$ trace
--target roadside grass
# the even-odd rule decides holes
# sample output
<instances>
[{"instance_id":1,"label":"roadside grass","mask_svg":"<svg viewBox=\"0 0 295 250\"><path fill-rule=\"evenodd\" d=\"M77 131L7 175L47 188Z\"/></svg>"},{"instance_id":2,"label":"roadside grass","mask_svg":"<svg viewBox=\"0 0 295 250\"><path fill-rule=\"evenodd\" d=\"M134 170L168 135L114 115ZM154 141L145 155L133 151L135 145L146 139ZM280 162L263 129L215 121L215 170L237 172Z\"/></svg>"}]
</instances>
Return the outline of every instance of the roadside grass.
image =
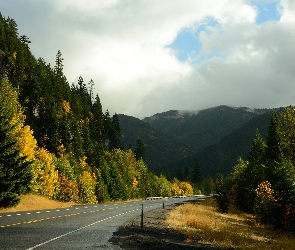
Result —
<instances>
[{"instance_id":1,"label":"roadside grass","mask_svg":"<svg viewBox=\"0 0 295 250\"><path fill-rule=\"evenodd\" d=\"M71 202L60 202L48 199L48 198L38 195L32 194L28 194L26 195L22 195L20 204L14 207L2 209L0 207L0 213L9 212L27 211L34 210L52 209L59 208L64 208L69 207L76 204L77 203Z\"/></svg>"},{"instance_id":2,"label":"roadside grass","mask_svg":"<svg viewBox=\"0 0 295 250\"><path fill-rule=\"evenodd\" d=\"M27 194L20 196L21 200L19 204L17 206L8 208L0 208L0 213L11 212L27 211L36 210L52 209L59 208L67 208L76 205L84 205L80 203L70 202L61 202L54 200L50 200L50 199L40 195L34 194ZM114 201L104 202L107 203L111 203L130 202L139 200L137 199L130 199L132 200L120 201Z\"/></svg>"},{"instance_id":3,"label":"roadside grass","mask_svg":"<svg viewBox=\"0 0 295 250\"><path fill-rule=\"evenodd\" d=\"M221 247L231 247L235 249L253 249L257 250L276 249L295 249L295 237L288 233L279 230L275 230L270 226L265 225L258 223L252 215L243 213L233 206L230 207L229 213L225 214L217 212L215 200L211 199L207 199L199 204L186 204L178 206L176 209L169 213L166 222L169 227L188 235L187 241L192 242L197 242L205 244L212 244Z\"/></svg>"}]
</instances>

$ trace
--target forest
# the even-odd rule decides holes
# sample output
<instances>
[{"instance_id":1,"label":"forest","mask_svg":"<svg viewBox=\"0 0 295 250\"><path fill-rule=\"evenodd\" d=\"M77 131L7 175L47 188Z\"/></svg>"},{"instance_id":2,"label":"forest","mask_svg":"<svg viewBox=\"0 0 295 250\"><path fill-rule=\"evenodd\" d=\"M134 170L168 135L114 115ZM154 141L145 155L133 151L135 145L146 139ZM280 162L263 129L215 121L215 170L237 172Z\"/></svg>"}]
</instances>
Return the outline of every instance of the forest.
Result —
<instances>
[{"instance_id":1,"label":"forest","mask_svg":"<svg viewBox=\"0 0 295 250\"><path fill-rule=\"evenodd\" d=\"M249 155L247 160L239 157L236 164L230 174L226 176L220 175L217 178L215 188L219 210L222 212L227 212L229 208L230 204L234 204L242 210L252 214L262 223L270 224L274 226L285 230L295 232L295 107L289 106L278 112L272 112L266 140L262 138L259 131L257 131L251 147L249 150Z\"/></svg>"},{"instance_id":2,"label":"forest","mask_svg":"<svg viewBox=\"0 0 295 250\"><path fill-rule=\"evenodd\" d=\"M112 117L108 111L103 111L99 96L94 94L94 81L91 79L86 83L81 75L76 83L69 83L63 72L63 61L62 54L59 50L56 55L55 65L51 66L42 58L36 59L32 54L29 47L31 42L29 37L18 34L18 27L14 19L4 17L0 13L0 163L0 207L14 206L19 203L21 195L27 193L39 194L54 200L93 204L106 201L135 199L153 196L191 195L194 191L190 183L173 178L169 180L163 175L156 175L150 171L144 160L144 144L139 142L134 150L124 147L119 118L115 113Z\"/></svg>"}]
</instances>

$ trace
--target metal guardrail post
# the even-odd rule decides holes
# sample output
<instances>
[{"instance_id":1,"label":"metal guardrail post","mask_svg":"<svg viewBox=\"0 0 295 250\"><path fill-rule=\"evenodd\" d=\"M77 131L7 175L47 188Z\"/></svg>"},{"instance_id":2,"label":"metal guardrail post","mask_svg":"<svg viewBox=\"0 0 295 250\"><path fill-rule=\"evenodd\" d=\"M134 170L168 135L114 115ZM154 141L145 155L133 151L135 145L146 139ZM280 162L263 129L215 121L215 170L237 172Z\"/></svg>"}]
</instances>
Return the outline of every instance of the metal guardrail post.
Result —
<instances>
[{"instance_id":1,"label":"metal guardrail post","mask_svg":"<svg viewBox=\"0 0 295 250\"><path fill-rule=\"evenodd\" d=\"M141 218L141 228L143 228L143 205L142 203L142 207Z\"/></svg>"}]
</instances>

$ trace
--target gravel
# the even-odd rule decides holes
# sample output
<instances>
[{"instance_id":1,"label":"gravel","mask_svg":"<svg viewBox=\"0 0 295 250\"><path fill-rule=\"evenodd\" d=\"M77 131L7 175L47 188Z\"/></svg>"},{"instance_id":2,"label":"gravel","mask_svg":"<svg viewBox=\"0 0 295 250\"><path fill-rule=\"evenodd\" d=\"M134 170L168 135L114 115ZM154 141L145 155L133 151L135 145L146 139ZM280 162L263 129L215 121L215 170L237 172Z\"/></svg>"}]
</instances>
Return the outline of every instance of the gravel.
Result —
<instances>
[{"instance_id":1,"label":"gravel","mask_svg":"<svg viewBox=\"0 0 295 250\"><path fill-rule=\"evenodd\" d=\"M113 237L109 240L115 245L119 245L123 249L159 249L163 250L167 249L171 250L184 249L226 249L210 245L201 244L196 242L186 242L187 236L176 231L170 228L165 224L165 220L168 214L177 204L167 206L164 208L158 208L145 213L143 217L143 227L141 227L141 216L140 216L128 221L123 225L117 231L113 233Z\"/></svg>"}]
</instances>

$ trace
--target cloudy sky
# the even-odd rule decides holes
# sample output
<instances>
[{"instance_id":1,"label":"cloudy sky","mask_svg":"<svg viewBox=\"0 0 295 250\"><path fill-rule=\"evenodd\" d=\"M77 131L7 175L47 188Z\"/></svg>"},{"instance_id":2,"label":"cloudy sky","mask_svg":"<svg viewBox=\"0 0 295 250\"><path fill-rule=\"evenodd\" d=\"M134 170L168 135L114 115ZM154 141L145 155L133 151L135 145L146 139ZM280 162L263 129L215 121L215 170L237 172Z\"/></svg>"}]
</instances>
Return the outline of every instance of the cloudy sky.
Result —
<instances>
[{"instance_id":1,"label":"cloudy sky","mask_svg":"<svg viewBox=\"0 0 295 250\"><path fill-rule=\"evenodd\" d=\"M198 110L219 105L239 106L254 108L271 108L295 104L295 0L109 0L10 0L0 2L0 11L4 17L10 17L16 20L20 35L27 35L31 41L30 48L36 58L41 57L53 65L57 51L61 50L64 60L64 72L70 84L77 81L80 74L87 83L93 78L95 84L95 92L99 94L104 110L108 109L112 113L131 115L140 118L173 109L182 110Z\"/></svg>"}]
</instances>

